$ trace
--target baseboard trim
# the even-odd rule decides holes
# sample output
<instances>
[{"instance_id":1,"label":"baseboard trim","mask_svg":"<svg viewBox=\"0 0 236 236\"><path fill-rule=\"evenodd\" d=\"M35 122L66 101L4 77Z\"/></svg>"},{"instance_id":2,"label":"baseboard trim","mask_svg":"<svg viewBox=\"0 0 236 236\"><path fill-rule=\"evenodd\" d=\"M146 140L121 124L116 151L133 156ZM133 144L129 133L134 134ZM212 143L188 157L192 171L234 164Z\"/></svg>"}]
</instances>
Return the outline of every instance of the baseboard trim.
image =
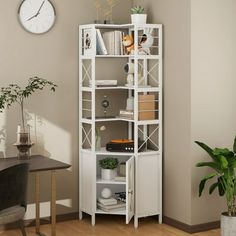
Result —
<instances>
[{"instance_id":1,"label":"baseboard trim","mask_svg":"<svg viewBox=\"0 0 236 236\"><path fill-rule=\"evenodd\" d=\"M211 222L202 224L193 225L189 225L173 219L169 217L164 216L163 219L163 223L164 223L179 229L188 233L196 233L209 230L215 229L220 227L220 221Z\"/></svg>"}]
</instances>

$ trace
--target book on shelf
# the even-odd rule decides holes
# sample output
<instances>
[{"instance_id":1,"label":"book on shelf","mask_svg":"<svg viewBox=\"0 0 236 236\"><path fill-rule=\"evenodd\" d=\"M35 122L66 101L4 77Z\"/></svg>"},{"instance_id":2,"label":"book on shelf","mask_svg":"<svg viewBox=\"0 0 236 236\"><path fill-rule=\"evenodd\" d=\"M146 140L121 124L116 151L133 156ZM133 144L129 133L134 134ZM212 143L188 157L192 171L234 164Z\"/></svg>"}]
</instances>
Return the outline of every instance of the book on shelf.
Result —
<instances>
[{"instance_id":1,"label":"book on shelf","mask_svg":"<svg viewBox=\"0 0 236 236\"><path fill-rule=\"evenodd\" d=\"M116 31L112 31L104 32L103 34L103 38L104 44L107 50L107 53L110 55L124 55L124 49L122 41L123 33L122 31L114 30Z\"/></svg>"},{"instance_id":2,"label":"book on shelf","mask_svg":"<svg viewBox=\"0 0 236 236\"><path fill-rule=\"evenodd\" d=\"M97 55L107 55L108 53L105 45L104 42L103 38L99 29L96 29L96 33L97 47Z\"/></svg>"},{"instance_id":3,"label":"book on shelf","mask_svg":"<svg viewBox=\"0 0 236 236\"><path fill-rule=\"evenodd\" d=\"M124 176L117 176L113 179L116 181L121 182L125 182L126 181L126 177Z\"/></svg>"},{"instance_id":4,"label":"book on shelf","mask_svg":"<svg viewBox=\"0 0 236 236\"><path fill-rule=\"evenodd\" d=\"M100 203L106 206L110 205L114 205L117 204L117 199L113 198L109 198L107 199L99 197L97 201L99 202L97 203Z\"/></svg>"},{"instance_id":5,"label":"book on shelf","mask_svg":"<svg viewBox=\"0 0 236 236\"><path fill-rule=\"evenodd\" d=\"M118 201L117 204L111 205L105 205L101 203L98 202L97 205L98 208L106 212L118 211L125 210L126 203L124 202Z\"/></svg>"},{"instance_id":6,"label":"book on shelf","mask_svg":"<svg viewBox=\"0 0 236 236\"><path fill-rule=\"evenodd\" d=\"M113 87L117 86L117 80L95 80L95 86L100 87ZM89 87L92 87L92 80L89 80Z\"/></svg>"}]
</instances>

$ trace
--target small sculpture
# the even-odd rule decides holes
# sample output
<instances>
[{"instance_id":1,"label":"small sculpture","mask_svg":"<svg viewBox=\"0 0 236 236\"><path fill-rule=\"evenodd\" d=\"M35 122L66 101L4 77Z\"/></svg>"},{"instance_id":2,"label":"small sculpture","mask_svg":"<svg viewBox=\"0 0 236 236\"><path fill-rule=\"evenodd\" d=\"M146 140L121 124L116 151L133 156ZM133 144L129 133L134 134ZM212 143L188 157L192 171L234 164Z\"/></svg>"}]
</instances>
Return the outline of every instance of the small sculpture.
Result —
<instances>
[{"instance_id":1,"label":"small sculpture","mask_svg":"<svg viewBox=\"0 0 236 236\"><path fill-rule=\"evenodd\" d=\"M102 198L107 199L111 197L112 196L112 192L111 189L107 188L103 188L101 192L101 196Z\"/></svg>"},{"instance_id":2,"label":"small sculpture","mask_svg":"<svg viewBox=\"0 0 236 236\"><path fill-rule=\"evenodd\" d=\"M134 63L127 63L124 67L125 72L128 74L127 77L127 84L125 85L129 86L133 86L134 84Z\"/></svg>"},{"instance_id":3,"label":"small sculpture","mask_svg":"<svg viewBox=\"0 0 236 236\"><path fill-rule=\"evenodd\" d=\"M139 54L142 55L148 55L152 54L150 52L150 46L151 48L154 42L154 39L152 35L152 33L153 29L149 28L147 29L145 29L141 39L139 43Z\"/></svg>"},{"instance_id":4,"label":"small sculpture","mask_svg":"<svg viewBox=\"0 0 236 236\"><path fill-rule=\"evenodd\" d=\"M125 48L125 53L126 55L133 54L134 50L134 43L133 36L131 35L125 35L123 38L123 44Z\"/></svg>"},{"instance_id":5,"label":"small sculpture","mask_svg":"<svg viewBox=\"0 0 236 236\"><path fill-rule=\"evenodd\" d=\"M110 104L108 100L107 101L107 97L108 96L104 95L104 99L103 99L101 104L104 109L103 113L104 111L104 117L108 116L107 115L107 108L108 108Z\"/></svg>"}]
</instances>

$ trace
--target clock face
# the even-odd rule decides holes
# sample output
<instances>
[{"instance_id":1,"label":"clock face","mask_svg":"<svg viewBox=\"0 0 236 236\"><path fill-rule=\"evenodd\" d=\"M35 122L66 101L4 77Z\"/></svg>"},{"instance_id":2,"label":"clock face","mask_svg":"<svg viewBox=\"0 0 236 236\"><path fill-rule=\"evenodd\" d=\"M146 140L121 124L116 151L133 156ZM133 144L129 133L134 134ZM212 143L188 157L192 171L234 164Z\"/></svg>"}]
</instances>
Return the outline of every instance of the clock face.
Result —
<instances>
[{"instance_id":1,"label":"clock face","mask_svg":"<svg viewBox=\"0 0 236 236\"><path fill-rule=\"evenodd\" d=\"M50 30L54 24L55 20L55 10L52 4L49 0L25 0L20 4L18 15L19 13L19 19L23 27L28 31L35 34L41 34L46 32Z\"/></svg>"}]
</instances>

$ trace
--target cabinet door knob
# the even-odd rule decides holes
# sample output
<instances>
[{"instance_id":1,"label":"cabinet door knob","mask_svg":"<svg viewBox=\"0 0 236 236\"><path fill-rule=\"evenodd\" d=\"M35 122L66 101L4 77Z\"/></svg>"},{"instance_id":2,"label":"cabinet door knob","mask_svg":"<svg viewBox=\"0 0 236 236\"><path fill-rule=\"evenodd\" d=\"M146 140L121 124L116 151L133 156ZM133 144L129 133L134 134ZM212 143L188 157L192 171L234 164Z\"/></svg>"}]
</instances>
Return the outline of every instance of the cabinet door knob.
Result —
<instances>
[{"instance_id":1,"label":"cabinet door knob","mask_svg":"<svg viewBox=\"0 0 236 236\"><path fill-rule=\"evenodd\" d=\"M129 190L128 193L129 194L133 194L133 190Z\"/></svg>"}]
</instances>

